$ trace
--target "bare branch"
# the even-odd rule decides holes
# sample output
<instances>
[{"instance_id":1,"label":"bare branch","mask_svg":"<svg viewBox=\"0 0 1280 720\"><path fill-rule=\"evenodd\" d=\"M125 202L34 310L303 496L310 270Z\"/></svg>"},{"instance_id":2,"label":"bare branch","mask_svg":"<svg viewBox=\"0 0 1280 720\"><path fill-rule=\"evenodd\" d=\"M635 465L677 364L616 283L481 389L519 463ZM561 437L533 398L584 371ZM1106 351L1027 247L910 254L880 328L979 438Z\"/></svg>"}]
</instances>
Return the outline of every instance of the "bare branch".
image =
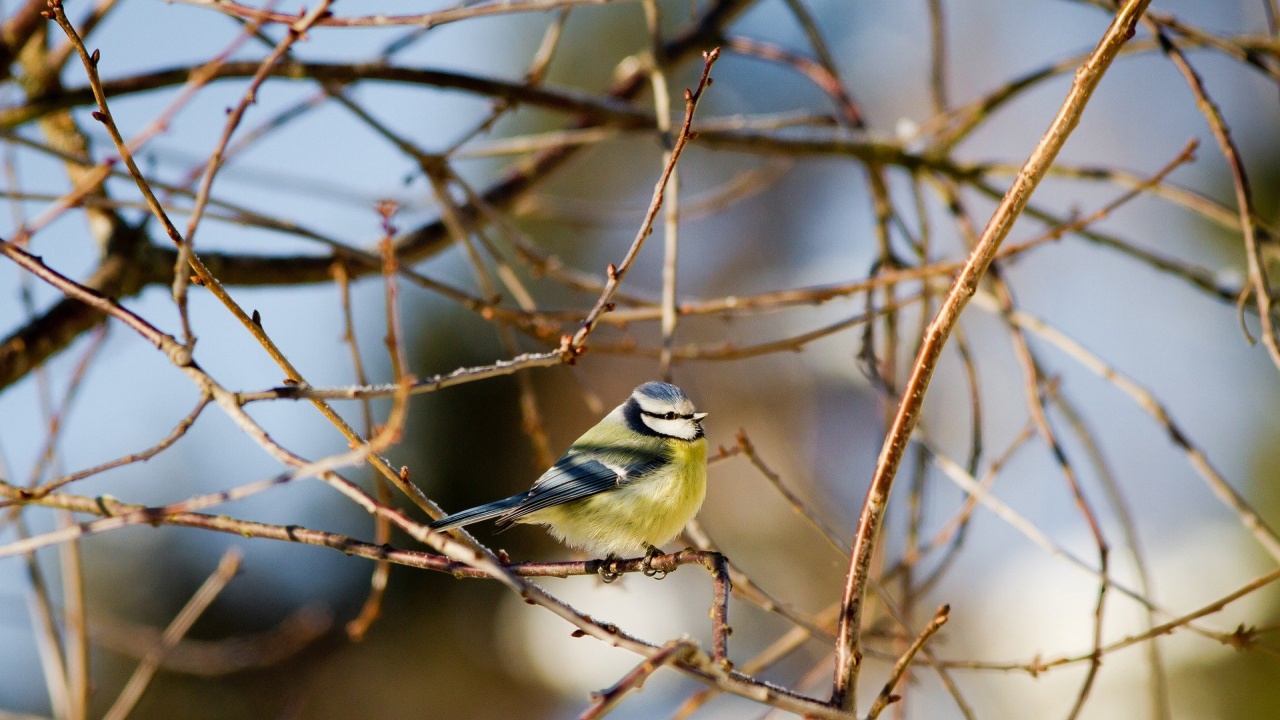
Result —
<instances>
[{"instance_id":1,"label":"bare branch","mask_svg":"<svg viewBox=\"0 0 1280 720\"><path fill-rule=\"evenodd\" d=\"M910 435L918 421L924 395L945 342L970 296L1035 188L1080 119L1089 97L1129 36L1149 0L1129 0L1119 11L1094 52L1078 72L1066 100L987 226L926 335L879 458L860 518L843 597L832 701L844 709L854 708L857 676L861 665L860 643L862 602L869 578L868 573L873 551L896 472Z\"/></svg>"}]
</instances>

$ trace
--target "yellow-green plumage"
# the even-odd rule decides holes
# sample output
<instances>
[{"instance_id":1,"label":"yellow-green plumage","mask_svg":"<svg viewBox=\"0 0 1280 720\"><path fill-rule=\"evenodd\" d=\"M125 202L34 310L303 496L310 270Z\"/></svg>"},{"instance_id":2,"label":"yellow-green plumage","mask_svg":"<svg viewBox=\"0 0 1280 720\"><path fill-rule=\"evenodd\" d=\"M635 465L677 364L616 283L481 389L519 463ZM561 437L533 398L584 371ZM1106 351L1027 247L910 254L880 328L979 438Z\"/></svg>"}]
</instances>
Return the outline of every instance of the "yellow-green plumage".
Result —
<instances>
[{"instance_id":1,"label":"yellow-green plumage","mask_svg":"<svg viewBox=\"0 0 1280 720\"><path fill-rule=\"evenodd\" d=\"M658 547L673 539L697 513L704 499L706 490L706 439L700 438L694 441L683 441L671 448L673 471L639 479L607 492L540 510L515 521L545 524L553 535L568 545L583 548L593 555L618 556L642 552L649 546Z\"/></svg>"},{"instance_id":2,"label":"yellow-green plumage","mask_svg":"<svg viewBox=\"0 0 1280 720\"><path fill-rule=\"evenodd\" d=\"M672 540L698 511L706 494L706 444L701 423L706 414L696 412L691 401L679 388L666 383L652 382L639 386L628 399L580 437L555 464L540 477L528 491L442 518L430 524L439 531L492 519L500 525L514 522L543 524L561 541L595 555L614 556L646 551Z\"/></svg>"}]
</instances>

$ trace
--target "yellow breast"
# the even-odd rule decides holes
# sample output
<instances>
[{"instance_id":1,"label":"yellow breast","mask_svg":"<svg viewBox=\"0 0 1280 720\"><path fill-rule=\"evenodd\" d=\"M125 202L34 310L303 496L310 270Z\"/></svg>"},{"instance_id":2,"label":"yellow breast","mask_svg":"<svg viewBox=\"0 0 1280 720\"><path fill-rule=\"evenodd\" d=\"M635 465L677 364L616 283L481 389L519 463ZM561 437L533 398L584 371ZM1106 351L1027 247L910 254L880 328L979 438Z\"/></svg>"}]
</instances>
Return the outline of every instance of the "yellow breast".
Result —
<instances>
[{"instance_id":1,"label":"yellow breast","mask_svg":"<svg viewBox=\"0 0 1280 720\"><path fill-rule=\"evenodd\" d=\"M705 497L706 487L706 440L672 443L670 470L628 482L615 489L563 505L547 508L525 517L521 521L546 524L552 534L568 545L584 549L594 556L619 556L642 553L648 545L659 546L673 539L697 513Z\"/></svg>"}]
</instances>

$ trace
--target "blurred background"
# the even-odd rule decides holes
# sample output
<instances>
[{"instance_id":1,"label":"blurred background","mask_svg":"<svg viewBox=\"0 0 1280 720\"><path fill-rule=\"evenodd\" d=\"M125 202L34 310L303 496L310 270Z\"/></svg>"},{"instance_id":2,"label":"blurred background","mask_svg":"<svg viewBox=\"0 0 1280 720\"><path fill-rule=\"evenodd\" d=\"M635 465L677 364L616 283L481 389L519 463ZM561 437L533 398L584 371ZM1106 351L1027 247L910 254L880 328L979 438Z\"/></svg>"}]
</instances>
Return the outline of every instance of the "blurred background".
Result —
<instances>
[{"instance_id":1,"label":"blurred background","mask_svg":"<svg viewBox=\"0 0 1280 720\"><path fill-rule=\"evenodd\" d=\"M1100 4L1062 0L880 3L798 0L810 14L866 127L852 127L833 100L794 66L726 49L698 117L777 139L773 146L694 140L680 163L679 298L692 301L863 280L894 261L904 265L964 258L966 243L942 191L949 176L979 231L1007 184L1062 103L1076 63L1021 89L950 146L942 145L931 74L931 5L945 21L945 103L953 109L1092 49L1112 18ZM588 638L494 583L393 566L381 617L357 643L342 631L366 600L373 564L326 548L144 524L80 542L91 641L91 717L109 707L148 647L232 546L244 551L243 567L189 633L133 711L132 718L575 718L639 659ZM882 291L760 312L687 316L678 324L673 379L707 411L710 447L735 448L739 431L841 546L835 548L742 454L714 463L700 523L721 550L762 588L800 613L817 614L839 599L857 515L927 309L913 301L870 333L865 322L783 350L736 358L728 349L790 339L884 305ZM1073 233L1002 261L999 272L1017 304L1148 389L1191 442L1267 522L1280 523L1280 380L1262 345L1248 343L1232 300L1248 279L1241 234L1205 211L1148 192L1088 228L1121 248ZM1051 407L1049 420L1098 520L1117 584L1139 588L1138 556L1149 574L1145 596L1177 617L1224 596L1278 565L1213 493L1167 430L1117 386L1037 334L1028 335ZM909 577L884 581L917 630L946 602L951 620L930 644L977 718L1069 716L1089 668L1078 662L1032 676L1028 664L1092 650L1099 580L985 507L977 507L956 550L927 553ZM395 200L403 232L434 222L441 210L417 162L313 80L267 79L235 138L270 127L220 169L196 251L254 256L328 255L316 240L229 215L234 205L365 249L383 234L375 203ZM35 484L155 445L197 404L198 389L140 337L113 321L102 338L92 331L0 391L0 477L16 486ZM521 82L554 24L564 22L544 82L549 89L595 98L652 47L641 2L476 16L436 27L317 27L290 50L297 60L345 65L373 62ZM1148 178L1198 138L1197 161L1174 170L1167 186L1235 210L1230 172L1184 80L1143 28L1106 76L1032 206L1061 221L1092 213L1128 188L1112 170ZM1280 593L1266 585L1197 623L1210 632L1259 631L1242 650L1186 629L1106 655L1079 718L1273 718L1280 714ZM445 510L456 511L524 489L544 468L522 418L519 381L502 376L413 397L405 438L387 456ZM598 281L634 239L664 160L657 132L619 129L591 141L504 213L532 245ZM1176 36L1229 124L1249 174L1260 224L1276 221L1280 62L1271 5L1261 0L1159 1L1151 9L1195 30ZM360 81L340 90L379 123L429 153L450 152L450 168L473 188L489 188L518 156L498 155L503 140L570 128L572 114L520 104L455 150L495 109L493 97L415 82ZM234 18L202 3L66 2L72 21L106 10L88 41L105 82L201 64L232 47L231 59L260 62L271 50ZM273 476L281 467L215 407L156 458L94 475L63 490L155 506ZM600 327L577 365L526 370L553 456L660 368L658 322ZM539 582L577 609L657 644L686 634L708 648L711 586L705 571L688 566L659 582L636 574L606 587L592 577ZM336 282L227 285L313 386L356 383ZM979 297L960 323L980 397L979 480L1028 428L1027 384L1008 324ZM1049 445L1032 439L999 466L991 492L1057 547L1096 569L1099 549ZM514 355L490 321L438 293L404 281L399 284L410 371L421 378ZM15 114L33 103L22 71L2 87L9 239L71 188L43 121ZM53 716L38 646L30 563L0 558L0 713ZM178 183L202 168L249 79L210 81L138 155L152 181ZM881 571L950 522L967 497L918 446L903 465L882 539ZM200 365L227 389L253 391L280 385L283 372L211 294L192 287L190 310ZM373 541L372 518L329 487L309 479L212 509L236 518L319 529ZM658 1L661 37L668 40L720 5L739 6L720 39L745 38L808 59L816 55L790 0L733 3ZM971 379L953 341L930 388L920 435L938 454L968 465L975 432ZM281 401L248 406L276 442L309 459L345 452L348 442L309 403ZM69 211L31 237L30 250L73 279L89 276L102 253L84 208ZM368 275L350 286L356 336L371 382L391 381L381 278ZM60 300L59 293L0 261L0 332L7 337ZM820 698L829 693L831 639L813 638L760 677ZM860 703L865 711L905 644L903 631L873 602ZM792 627L784 618L734 598L730 656L740 667ZM613 711L617 718L670 717L701 684L665 669ZM963 717L937 673L922 665L899 691L905 718ZM477 526L478 539L523 561L572 557L539 528ZM126 139L150 125L183 91L172 84L111 98L111 110ZM586 311L597 297L514 263L540 309ZM482 296L468 252L455 243L413 265L418 272ZM662 294L662 221L622 287L639 305ZM1142 605L1114 590L1105 600L1100 637L1107 643L1147 629ZM171 335L182 331L168 286L159 282L121 302ZM838 149L873 142L982 169L972 178ZM127 176L105 183L120 218L167 245ZM58 527L50 509L5 507L0 543ZM382 1L333 5L339 17L425 13L447 4ZM97 161L113 155L111 141L81 96L70 110ZM758 717L768 708L722 695L695 711L698 718ZM696 54L667 69L678 124L681 94L702 68ZM58 549L36 554L56 610L63 590ZM895 209L886 247L877 237L875 177ZM1054 225L1024 215L1005 245L1033 239ZM48 463L49 411L75 390ZM68 92L87 84L74 56L59 75ZM547 350L556 343L515 333L516 352ZM355 428L365 427L358 402L333 403ZM65 39L53 24L32 41L58 48ZM363 467L342 473L372 491L375 474ZM189 195L166 199L182 229ZM1096 442L1095 453L1063 407L1073 408ZM1139 259L1141 252L1174 261L1173 271ZM916 298L918 282L898 286L898 300ZM272 23L260 31L273 44L285 31ZM652 112L647 90L633 107ZM1256 310L1243 323L1257 335Z\"/></svg>"}]
</instances>

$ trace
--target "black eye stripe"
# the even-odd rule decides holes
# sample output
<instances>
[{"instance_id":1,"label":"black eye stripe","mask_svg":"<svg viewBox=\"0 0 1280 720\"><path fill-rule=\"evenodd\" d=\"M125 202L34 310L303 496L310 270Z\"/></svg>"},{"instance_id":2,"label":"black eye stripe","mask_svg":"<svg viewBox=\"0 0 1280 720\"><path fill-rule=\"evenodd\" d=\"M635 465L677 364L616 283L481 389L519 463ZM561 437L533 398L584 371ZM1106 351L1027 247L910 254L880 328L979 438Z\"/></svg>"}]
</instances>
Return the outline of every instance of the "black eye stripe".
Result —
<instances>
[{"instance_id":1,"label":"black eye stripe","mask_svg":"<svg viewBox=\"0 0 1280 720\"><path fill-rule=\"evenodd\" d=\"M693 414L685 415L674 415L674 417L669 418L664 414L650 412L642 409L640 414L657 419L693 419Z\"/></svg>"}]
</instances>

